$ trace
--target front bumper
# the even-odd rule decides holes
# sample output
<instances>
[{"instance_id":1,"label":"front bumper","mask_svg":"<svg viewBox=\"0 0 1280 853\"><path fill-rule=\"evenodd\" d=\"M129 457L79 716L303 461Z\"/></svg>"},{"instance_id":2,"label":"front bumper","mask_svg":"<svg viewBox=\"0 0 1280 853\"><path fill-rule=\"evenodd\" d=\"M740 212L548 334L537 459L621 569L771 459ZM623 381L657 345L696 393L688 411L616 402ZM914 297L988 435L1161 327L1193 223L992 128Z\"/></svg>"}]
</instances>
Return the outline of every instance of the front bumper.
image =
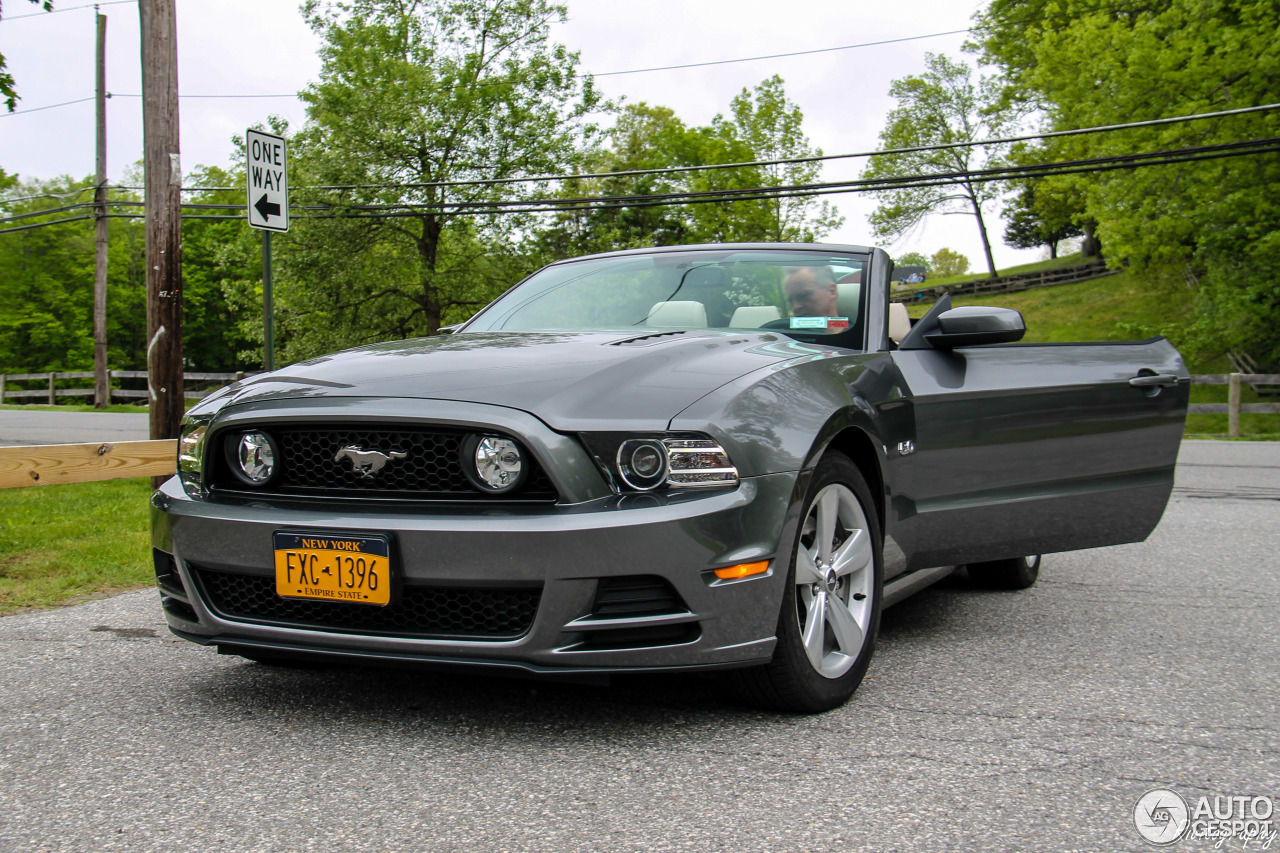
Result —
<instances>
[{"instance_id":1,"label":"front bumper","mask_svg":"<svg viewBox=\"0 0 1280 853\"><path fill-rule=\"evenodd\" d=\"M152 498L152 538L165 617L177 636L230 651L319 654L354 660L515 668L534 673L586 673L741 666L770 659L789 555L784 545L794 539L793 497L798 475L788 473L744 478L736 490L713 493L614 496L569 506L519 507L460 507L437 505L392 508L309 505L284 507L192 500L172 478ZM202 578L205 571L251 577L258 585L274 577L272 534L284 529L386 534L393 543L393 568L405 588L540 589L531 623L521 636L504 639L411 636L272 623L270 619L240 617L213 601ZM600 607L601 591L634 578L661 578L674 592L677 605L633 613ZM766 559L774 561L767 573L729 582L715 578L714 568Z\"/></svg>"}]
</instances>

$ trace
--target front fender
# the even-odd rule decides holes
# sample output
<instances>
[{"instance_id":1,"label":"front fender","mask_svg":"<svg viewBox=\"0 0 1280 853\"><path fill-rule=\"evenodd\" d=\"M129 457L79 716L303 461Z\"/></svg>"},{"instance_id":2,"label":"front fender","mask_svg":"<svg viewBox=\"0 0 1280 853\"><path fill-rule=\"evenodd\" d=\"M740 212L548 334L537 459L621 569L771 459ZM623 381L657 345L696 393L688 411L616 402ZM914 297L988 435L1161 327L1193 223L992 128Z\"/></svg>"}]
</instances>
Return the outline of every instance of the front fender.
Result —
<instances>
[{"instance_id":1,"label":"front fender","mask_svg":"<svg viewBox=\"0 0 1280 853\"><path fill-rule=\"evenodd\" d=\"M833 348L813 348L809 354L751 373L721 387L692 404L670 421L669 430L705 432L718 438L743 476L810 470L835 437L851 427L864 431L879 447L892 446L909 436L895 436L896 411L907 408L892 360L885 353L853 354Z\"/></svg>"}]
</instances>

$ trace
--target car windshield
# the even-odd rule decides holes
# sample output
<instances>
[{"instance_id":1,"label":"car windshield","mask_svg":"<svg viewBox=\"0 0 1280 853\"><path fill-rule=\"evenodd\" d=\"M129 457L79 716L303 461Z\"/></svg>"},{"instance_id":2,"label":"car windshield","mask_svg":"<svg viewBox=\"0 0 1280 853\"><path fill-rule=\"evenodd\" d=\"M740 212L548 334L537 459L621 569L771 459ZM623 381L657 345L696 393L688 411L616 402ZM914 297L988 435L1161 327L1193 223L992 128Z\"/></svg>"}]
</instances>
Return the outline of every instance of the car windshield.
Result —
<instances>
[{"instance_id":1,"label":"car windshield","mask_svg":"<svg viewBox=\"0 0 1280 853\"><path fill-rule=\"evenodd\" d=\"M828 337L830 343L860 346L864 299L863 278L866 256L813 251L698 250L586 259L547 267L508 292L466 325L465 331L523 331L693 329L768 330L807 340Z\"/></svg>"}]
</instances>

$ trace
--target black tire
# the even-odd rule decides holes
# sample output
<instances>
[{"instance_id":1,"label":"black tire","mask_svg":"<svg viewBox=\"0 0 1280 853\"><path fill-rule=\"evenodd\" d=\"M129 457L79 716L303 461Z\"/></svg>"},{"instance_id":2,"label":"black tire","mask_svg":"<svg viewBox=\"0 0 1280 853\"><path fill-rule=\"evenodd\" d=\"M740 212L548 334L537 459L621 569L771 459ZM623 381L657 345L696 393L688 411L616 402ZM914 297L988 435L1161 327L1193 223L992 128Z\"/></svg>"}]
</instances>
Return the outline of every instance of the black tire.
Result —
<instances>
[{"instance_id":1,"label":"black tire","mask_svg":"<svg viewBox=\"0 0 1280 853\"><path fill-rule=\"evenodd\" d=\"M990 589L1017 590L1027 589L1037 582L1041 560L1041 555L1028 556L967 565L967 569L970 579L975 585Z\"/></svg>"},{"instance_id":2,"label":"black tire","mask_svg":"<svg viewBox=\"0 0 1280 853\"><path fill-rule=\"evenodd\" d=\"M880 519L871 491L858 468L846 456L830 452L820 461L808 488L795 540L791 542L786 583L776 631L777 643L771 663L736 673L738 692L753 704L781 711L813 713L834 709L846 702L863 680L872 657L880 621L883 581L882 538ZM817 531L820 496L835 494L837 502L831 563L824 567L817 563L823 582L807 584L797 566L801 550L818 552ZM807 646L804 627L810 624L815 608L822 612L821 637L814 631ZM845 527L861 514L866 545L853 547L857 531ZM860 630L860 641L849 632L849 622L833 609L842 606ZM839 573L843 545L851 545L845 550L847 574ZM843 641L830 618L842 623ZM848 498L856 499L858 512L854 512ZM851 655L844 646L858 646ZM862 568L847 568L855 563L862 563Z\"/></svg>"}]
</instances>

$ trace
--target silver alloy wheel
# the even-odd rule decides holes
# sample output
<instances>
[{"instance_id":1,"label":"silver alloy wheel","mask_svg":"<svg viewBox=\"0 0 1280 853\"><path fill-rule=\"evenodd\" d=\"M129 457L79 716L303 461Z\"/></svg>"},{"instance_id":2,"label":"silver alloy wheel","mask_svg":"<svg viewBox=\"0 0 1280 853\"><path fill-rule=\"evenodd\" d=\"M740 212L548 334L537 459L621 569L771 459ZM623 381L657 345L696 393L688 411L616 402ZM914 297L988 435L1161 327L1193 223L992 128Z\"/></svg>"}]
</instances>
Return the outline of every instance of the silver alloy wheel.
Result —
<instances>
[{"instance_id":1,"label":"silver alloy wheel","mask_svg":"<svg viewBox=\"0 0 1280 853\"><path fill-rule=\"evenodd\" d=\"M804 648L810 664L824 677L834 679L848 672L855 663L862 648L873 609L873 544L865 514L853 491L839 483L832 483L822 489L809 506L803 524L795 564L797 618Z\"/></svg>"}]
</instances>

